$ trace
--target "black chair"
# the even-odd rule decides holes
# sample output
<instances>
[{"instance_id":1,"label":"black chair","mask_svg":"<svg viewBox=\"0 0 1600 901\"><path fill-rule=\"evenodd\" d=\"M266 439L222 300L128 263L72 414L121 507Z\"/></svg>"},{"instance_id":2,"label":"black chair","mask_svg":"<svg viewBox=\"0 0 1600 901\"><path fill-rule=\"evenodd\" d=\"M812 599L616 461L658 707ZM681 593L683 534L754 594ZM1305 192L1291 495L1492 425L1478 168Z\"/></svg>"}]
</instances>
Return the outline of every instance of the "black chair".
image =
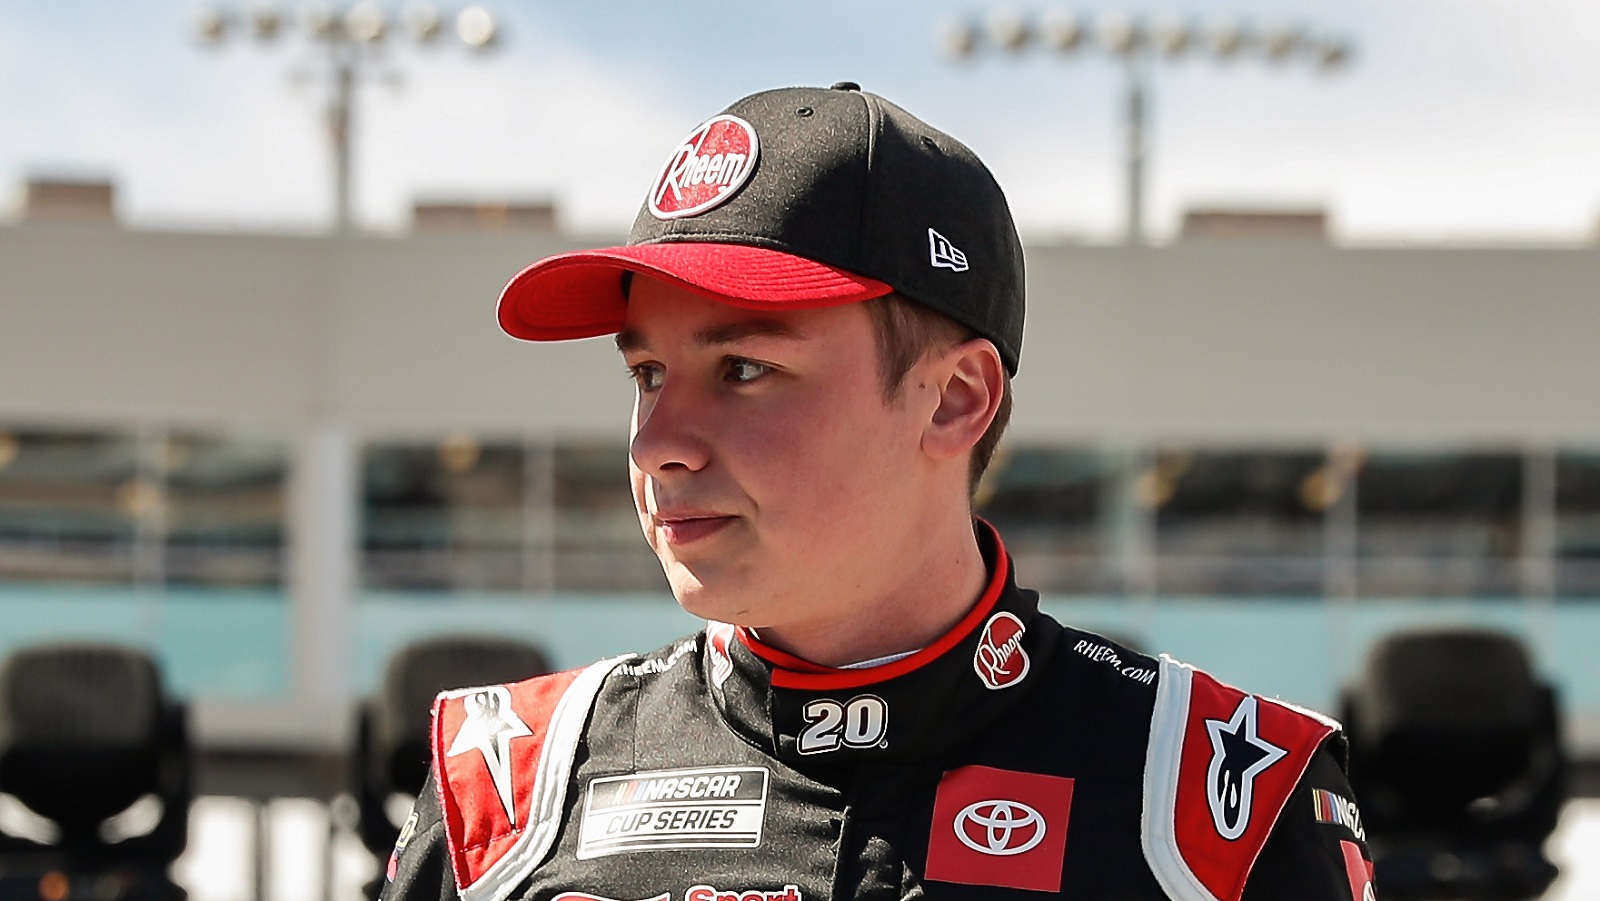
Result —
<instances>
[{"instance_id":1,"label":"black chair","mask_svg":"<svg viewBox=\"0 0 1600 901\"><path fill-rule=\"evenodd\" d=\"M358 831L365 846L382 861L388 857L402 827L390 815L392 796L399 795L407 805L420 793L430 766L429 738L433 697L441 691L524 679L551 671L549 659L541 649L523 642L493 637L458 636L424 640L399 649L388 661L378 693L359 705L353 779L358 815ZM369 889L382 888L382 874Z\"/></svg>"},{"instance_id":2,"label":"black chair","mask_svg":"<svg viewBox=\"0 0 1600 901\"><path fill-rule=\"evenodd\" d=\"M185 898L185 892L168 878L167 869L186 849L192 788L185 708L166 697L157 663L141 650L103 644L61 644L18 649L0 664L0 789L50 824L33 835L0 832L0 901L19 899L125 901Z\"/></svg>"},{"instance_id":3,"label":"black chair","mask_svg":"<svg viewBox=\"0 0 1600 901\"><path fill-rule=\"evenodd\" d=\"M1535 678L1524 646L1513 636L1486 630L1450 629L1401 632L1381 640L1371 651L1359 679L1344 693L1343 714L1350 738L1350 776L1374 858L1376 884L1385 899L1528 899L1540 896L1557 876L1557 868L1543 855L1542 844L1555 828L1565 796L1566 761L1560 741L1558 706L1553 688Z\"/></svg>"}]
</instances>

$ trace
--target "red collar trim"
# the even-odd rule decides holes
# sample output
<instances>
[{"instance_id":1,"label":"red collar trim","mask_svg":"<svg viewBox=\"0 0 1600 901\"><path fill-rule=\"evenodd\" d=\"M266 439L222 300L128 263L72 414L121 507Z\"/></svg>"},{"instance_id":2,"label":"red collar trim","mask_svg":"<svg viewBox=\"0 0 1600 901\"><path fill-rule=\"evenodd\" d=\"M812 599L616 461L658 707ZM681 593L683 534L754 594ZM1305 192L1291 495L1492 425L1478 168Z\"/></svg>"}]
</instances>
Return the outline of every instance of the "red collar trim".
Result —
<instances>
[{"instance_id":1,"label":"red collar trim","mask_svg":"<svg viewBox=\"0 0 1600 901\"><path fill-rule=\"evenodd\" d=\"M763 643L742 626L736 628L736 636L752 653L774 666L771 678L773 686L781 688L824 690L856 688L900 677L934 661L952 649L977 628L990 614L1008 583L1009 560L999 534L988 523L978 520L988 531L995 543L995 564L989 583L976 604L953 628L931 644L914 654L889 664L860 670L842 669L818 665Z\"/></svg>"}]
</instances>

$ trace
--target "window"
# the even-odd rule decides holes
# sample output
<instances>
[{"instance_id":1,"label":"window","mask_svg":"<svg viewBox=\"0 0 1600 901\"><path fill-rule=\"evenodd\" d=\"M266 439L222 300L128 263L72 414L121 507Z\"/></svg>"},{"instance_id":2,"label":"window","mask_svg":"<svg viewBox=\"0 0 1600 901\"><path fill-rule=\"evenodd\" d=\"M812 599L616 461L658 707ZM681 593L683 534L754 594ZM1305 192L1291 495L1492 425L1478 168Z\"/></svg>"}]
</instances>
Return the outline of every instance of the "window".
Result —
<instances>
[{"instance_id":1,"label":"window","mask_svg":"<svg viewBox=\"0 0 1600 901\"><path fill-rule=\"evenodd\" d=\"M365 587L471 590L523 590L526 586L524 524L526 461L523 446L515 443L481 443L470 436L454 435L430 444L372 444L362 453L362 579Z\"/></svg>"},{"instance_id":2,"label":"window","mask_svg":"<svg viewBox=\"0 0 1600 901\"><path fill-rule=\"evenodd\" d=\"M632 591L661 592L668 588L659 563L645 542L628 482L628 448L622 442L558 445L554 455L554 500L555 504L554 583L558 591Z\"/></svg>"},{"instance_id":3,"label":"window","mask_svg":"<svg viewBox=\"0 0 1600 901\"><path fill-rule=\"evenodd\" d=\"M168 584L265 587L282 585L286 483L288 466L286 445L281 441L191 433L172 433L164 445L165 491L163 572Z\"/></svg>"},{"instance_id":4,"label":"window","mask_svg":"<svg viewBox=\"0 0 1600 901\"><path fill-rule=\"evenodd\" d=\"M572 443L551 448L514 442L481 442L458 434L435 443L390 443L369 445L362 454L363 506L363 581L366 588L506 592L661 592L667 587L659 565L641 535L627 480L627 445L615 443Z\"/></svg>"},{"instance_id":5,"label":"window","mask_svg":"<svg viewBox=\"0 0 1600 901\"><path fill-rule=\"evenodd\" d=\"M1331 477L1323 451L1253 451L1168 448L1157 454L1153 466L1139 479L1139 495L1155 509L1157 592L1166 595L1321 595L1324 585L1325 509L1337 499L1337 484Z\"/></svg>"},{"instance_id":6,"label":"window","mask_svg":"<svg viewBox=\"0 0 1600 901\"><path fill-rule=\"evenodd\" d=\"M1518 565L1522 542L1523 459L1515 453L1466 453L1381 452L1371 454L1361 466L1357 479L1357 532L1359 592L1365 596L1520 596Z\"/></svg>"},{"instance_id":7,"label":"window","mask_svg":"<svg viewBox=\"0 0 1600 901\"><path fill-rule=\"evenodd\" d=\"M1088 448L1009 446L1001 447L984 477L977 496L977 513L997 527L1016 563L1018 582L1043 591L1063 593L1098 593L1120 591L1113 514L1128 470L1124 456Z\"/></svg>"},{"instance_id":8,"label":"window","mask_svg":"<svg viewBox=\"0 0 1600 901\"><path fill-rule=\"evenodd\" d=\"M140 473L139 446L133 435L111 432L39 429L0 431L0 580L99 583L130 583L158 575L156 517L161 501L158 482Z\"/></svg>"},{"instance_id":9,"label":"window","mask_svg":"<svg viewBox=\"0 0 1600 901\"><path fill-rule=\"evenodd\" d=\"M1600 452L1558 454L1556 462L1556 589L1558 596L1600 599Z\"/></svg>"}]
</instances>

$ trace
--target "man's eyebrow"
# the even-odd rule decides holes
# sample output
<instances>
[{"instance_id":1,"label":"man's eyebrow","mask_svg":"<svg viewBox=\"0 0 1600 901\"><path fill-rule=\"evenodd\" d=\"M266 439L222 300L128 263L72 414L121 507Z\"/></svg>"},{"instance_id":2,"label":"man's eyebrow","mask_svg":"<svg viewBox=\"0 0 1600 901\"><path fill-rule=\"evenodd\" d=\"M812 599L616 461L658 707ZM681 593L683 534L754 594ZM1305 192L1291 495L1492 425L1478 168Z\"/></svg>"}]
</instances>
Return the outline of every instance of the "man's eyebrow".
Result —
<instances>
[{"instance_id":1,"label":"man's eyebrow","mask_svg":"<svg viewBox=\"0 0 1600 901\"><path fill-rule=\"evenodd\" d=\"M756 337L789 338L802 338L804 333L788 322L777 319L755 318L705 328L695 333L692 339L695 346L704 347L735 343L744 339ZM648 349L648 342L643 334L636 329L629 328L618 331L615 340L619 351L624 353Z\"/></svg>"},{"instance_id":2,"label":"man's eyebrow","mask_svg":"<svg viewBox=\"0 0 1600 901\"><path fill-rule=\"evenodd\" d=\"M733 343L748 338L756 337L795 338L803 337L802 332L784 320L759 318L746 320L707 328L696 332L693 339L695 344L702 347Z\"/></svg>"},{"instance_id":3,"label":"man's eyebrow","mask_svg":"<svg viewBox=\"0 0 1600 901\"><path fill-rule=\"evenodd\" d=\"M632 351L644 350L647 346L643 336L636 329L625 328L618 331L615 337L615 342L619 352L626 353Z\"/></svg>"}]
</instances>

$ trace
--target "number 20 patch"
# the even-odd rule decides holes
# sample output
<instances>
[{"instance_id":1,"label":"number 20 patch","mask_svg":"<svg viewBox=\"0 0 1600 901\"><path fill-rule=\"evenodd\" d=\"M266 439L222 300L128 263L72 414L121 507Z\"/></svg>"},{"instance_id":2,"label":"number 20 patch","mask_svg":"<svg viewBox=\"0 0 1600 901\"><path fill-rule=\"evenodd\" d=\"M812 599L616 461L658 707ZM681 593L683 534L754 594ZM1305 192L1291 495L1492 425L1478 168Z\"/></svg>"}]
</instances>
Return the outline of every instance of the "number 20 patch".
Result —
<instances>
[{"instance_id":1,"label":"number 20 patch","mask_svg":"<svg viewBox=\"0 0 1600 901\"><path fill-rule=\"evenodd\" d=\"M797 740L797 749L800 754L815 754L833 751L842 747L858 749L886 747L889 711L887 701L875 695L866 694L856 696L845 702L824 698L810 701L801 710L808 724Z\"/></svg>"}]
</instances>

